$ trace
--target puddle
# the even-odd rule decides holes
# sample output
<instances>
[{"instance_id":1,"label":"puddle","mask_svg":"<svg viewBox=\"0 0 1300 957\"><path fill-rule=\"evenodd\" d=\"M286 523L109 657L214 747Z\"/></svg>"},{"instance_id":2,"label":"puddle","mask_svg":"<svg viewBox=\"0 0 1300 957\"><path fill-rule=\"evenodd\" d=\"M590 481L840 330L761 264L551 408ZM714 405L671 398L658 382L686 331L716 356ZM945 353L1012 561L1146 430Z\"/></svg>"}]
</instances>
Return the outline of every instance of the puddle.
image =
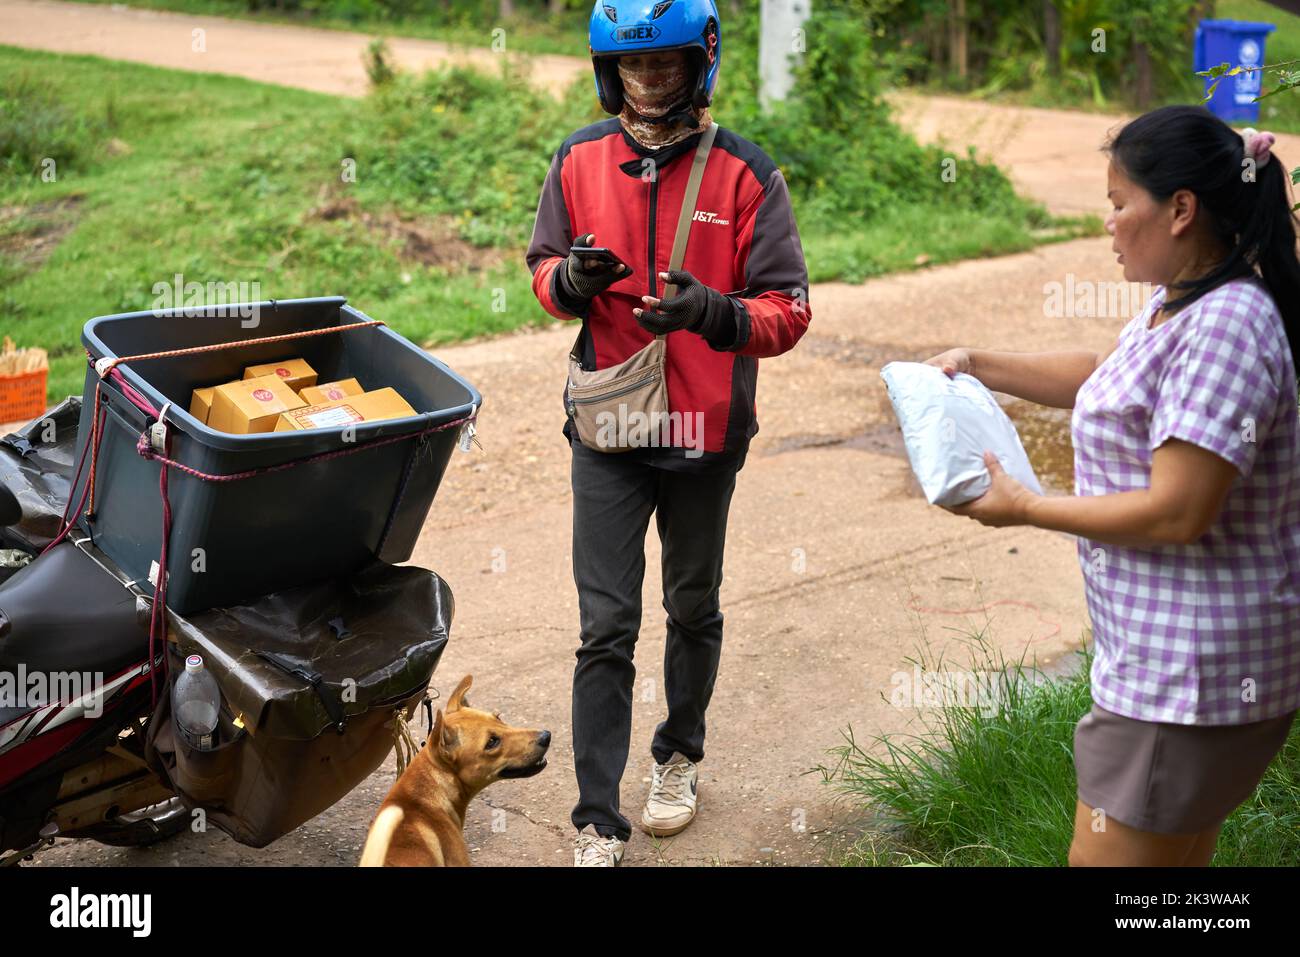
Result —
<instances>
[{"instance_id":1,"label":"puddle","mask_svg":"<svg viewBox=\"0 0 1300 957\"><path fill-rule=\"evenodd\" d=\"M943 351L944 346L924 345L875 341L865 342L852 336L820 334L813 336L805 336L800 343L801 352L818 357L859 367L864 365L878 368L891 361L922 361Z\"/></svg>"},{"instance_id":2,"label":"puddle","mask_svg":"<svg viewBox=\"0 0 1300 957\"><path fill-rule=\"evenodd\" d=\"M894 424L870 426L863 432L847 436L800 434L784 436L764 450L764 454L770 455L812 448L828 448L853 449L905 457L906 453L900 429Z\"/></svg>"},{"instance_id":3,"label":"puddle","mask_svg":"<svg viewBox=\"0 0 1300 957\"><path fill-rule=\"evenodd\" d=\"M1074 486L1073 448L1070 433L1070 410L1050 408L1016 399L1005 403L1003 409L1015 425L1034 471L1045 490L1061 493L1072 493Z\"/></svg>"},{"instance_id":4,"label":"puddle","mask_svg":"<svg viewBox=\"0 0 1300 957\"><path fill-rule=\"evenodd\" d=\"M1046 491L1071 495L1074 485L1073 449L1070 434L1070 411L1040 406L1014 398L1002 406L1016 427L1036 475ZM784 436L765 449L763 454L772 455L812 448L854 449L906 458L906 452L899 428L893 422L869 426L865 431L848 436L801 434Z\"/></svg>"}]
</instances>

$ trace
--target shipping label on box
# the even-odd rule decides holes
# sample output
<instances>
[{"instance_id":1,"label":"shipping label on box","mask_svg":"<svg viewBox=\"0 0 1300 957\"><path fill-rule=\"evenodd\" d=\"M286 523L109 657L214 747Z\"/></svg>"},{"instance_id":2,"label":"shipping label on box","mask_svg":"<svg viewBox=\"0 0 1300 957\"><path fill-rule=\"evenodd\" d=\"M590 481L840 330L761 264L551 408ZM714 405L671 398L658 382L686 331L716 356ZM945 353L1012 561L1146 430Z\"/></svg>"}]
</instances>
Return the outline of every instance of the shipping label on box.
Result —
<instances>
[{"instance_id":1,"label":"shipping label on box","mask_svg":"<svg viewBox=\"0 0 1300 957\"><path fill-rule=\"evenodd\" d=\"M340 403L336 405L324 406L312 406L283 414L277 423L276 431L298 430L344 426L352 423L365 421L363 416L348 404Z\"/></svg>"},{"instance_id":2,"label":"shipping label on box","mask_svg":"<svg viewBox=\"0 0 1300 957\"><path fill-rule=\"evenodd\" d=\"M279 417L274 431L285 431L344 426L357 422L371 422L412 416L418 414L393 388L385 388L335 401L292 411Z\"/></svg>"}]
</instances>

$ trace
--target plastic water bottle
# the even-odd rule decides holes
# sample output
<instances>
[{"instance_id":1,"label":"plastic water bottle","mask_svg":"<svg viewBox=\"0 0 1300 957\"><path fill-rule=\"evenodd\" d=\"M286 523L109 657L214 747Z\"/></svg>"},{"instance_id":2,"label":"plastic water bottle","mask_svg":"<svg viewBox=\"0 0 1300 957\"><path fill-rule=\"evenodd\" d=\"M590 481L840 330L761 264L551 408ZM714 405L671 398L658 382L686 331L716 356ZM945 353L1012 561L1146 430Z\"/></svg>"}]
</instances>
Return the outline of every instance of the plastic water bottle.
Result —
<instances>
[{"instance_id":1,"label":"plastic water bottle","mask_svg":"<svg viewBox=\"0 0 1300 957\"><path fill-rule=\"evenodd\" d=\"M198 655L191 655L186 658L185 671L178 678L172 690L172 708L175 722L188 744L200 750L212 750L213 738L217 725L221 698L219 688L211 673L205 669L202 657Z\"/></svg>"}]
</instances>

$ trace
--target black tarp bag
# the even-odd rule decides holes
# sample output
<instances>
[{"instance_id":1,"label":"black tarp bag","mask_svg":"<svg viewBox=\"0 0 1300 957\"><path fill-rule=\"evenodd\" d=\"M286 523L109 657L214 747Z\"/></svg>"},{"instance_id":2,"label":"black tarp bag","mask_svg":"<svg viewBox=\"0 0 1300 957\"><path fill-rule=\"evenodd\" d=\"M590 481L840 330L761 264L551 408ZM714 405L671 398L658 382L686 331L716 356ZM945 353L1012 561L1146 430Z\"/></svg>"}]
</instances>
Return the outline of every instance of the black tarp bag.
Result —
<instances>
[{"instance_id":1,"label":"black tarp bag","mask_svg":"<svg viewBox=\"0 0 1300 957\"><path fill-rule=\"evenodd\" d=\"M395 745L398 718L410 719L421 702L446 643L454 608L450 589L439 576L422 568L376 564L349 578L290 589L242 606L213 609L183 618L169 613L169 680L149 723L145 758L190 808L202 808L207 820L244 845L261 848L333 805L379 767ZM212 749L202 751L187 745L176 732L171 716L170 688L189 654L200 654L222 690L223 705Z\"/></svg>"}]
</instances>

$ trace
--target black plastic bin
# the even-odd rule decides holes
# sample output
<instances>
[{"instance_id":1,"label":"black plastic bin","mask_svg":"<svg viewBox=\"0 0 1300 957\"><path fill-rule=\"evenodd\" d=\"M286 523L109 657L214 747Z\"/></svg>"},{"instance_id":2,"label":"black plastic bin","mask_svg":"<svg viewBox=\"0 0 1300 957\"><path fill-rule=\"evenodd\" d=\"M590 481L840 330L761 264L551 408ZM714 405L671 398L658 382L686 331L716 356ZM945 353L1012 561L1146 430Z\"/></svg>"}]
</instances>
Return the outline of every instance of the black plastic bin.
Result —
<instances>
[{"instance_id":1,"label":"black plastic bin","mask_svg":"<svg viewBox=\"0 0 1300 957\"><path fill-rule=\"evenodd\" d=\"M254 344L200 354L139 361L117 366L129 384L165 415L171 437L170 459L209 475L227 475L277 466L325 453L353 449L352 453L233 481L213 482L169 468L168 495L172 511L166 604L179 614L246 602L272 592L356 571L373 557L392 564L409 559L461 430L454 427L420 437L416 434L472 414L482 402L477 390L445 365L383 325L275 343ZM295 357L306 359L323 382L355 377L369 390L392 385L420 414L402 419L356 424L348 436L342 427L247 435L213 431L188 413L193 389L241 378L245 367ZM136 445L151 422L109 378L101 386L107 417L96 463L93 519L79 512L77 524L129 575L149 591L150 569L159 559L163 522L158 463L140 455ZM336 297L211 306L192 316L184 308L99 317L87 322L82 338L92 360L155 353L363 322L369 318ZM93 368L87 372L79 432L83 443L90 440L98 377ZM412 438L364 449L368 442L404 434ZM87 469L73 491L72 503L79 503L89 474ZM251 305L259 314L256 328L245 328Z\"/></svg>"}]
</instances>

